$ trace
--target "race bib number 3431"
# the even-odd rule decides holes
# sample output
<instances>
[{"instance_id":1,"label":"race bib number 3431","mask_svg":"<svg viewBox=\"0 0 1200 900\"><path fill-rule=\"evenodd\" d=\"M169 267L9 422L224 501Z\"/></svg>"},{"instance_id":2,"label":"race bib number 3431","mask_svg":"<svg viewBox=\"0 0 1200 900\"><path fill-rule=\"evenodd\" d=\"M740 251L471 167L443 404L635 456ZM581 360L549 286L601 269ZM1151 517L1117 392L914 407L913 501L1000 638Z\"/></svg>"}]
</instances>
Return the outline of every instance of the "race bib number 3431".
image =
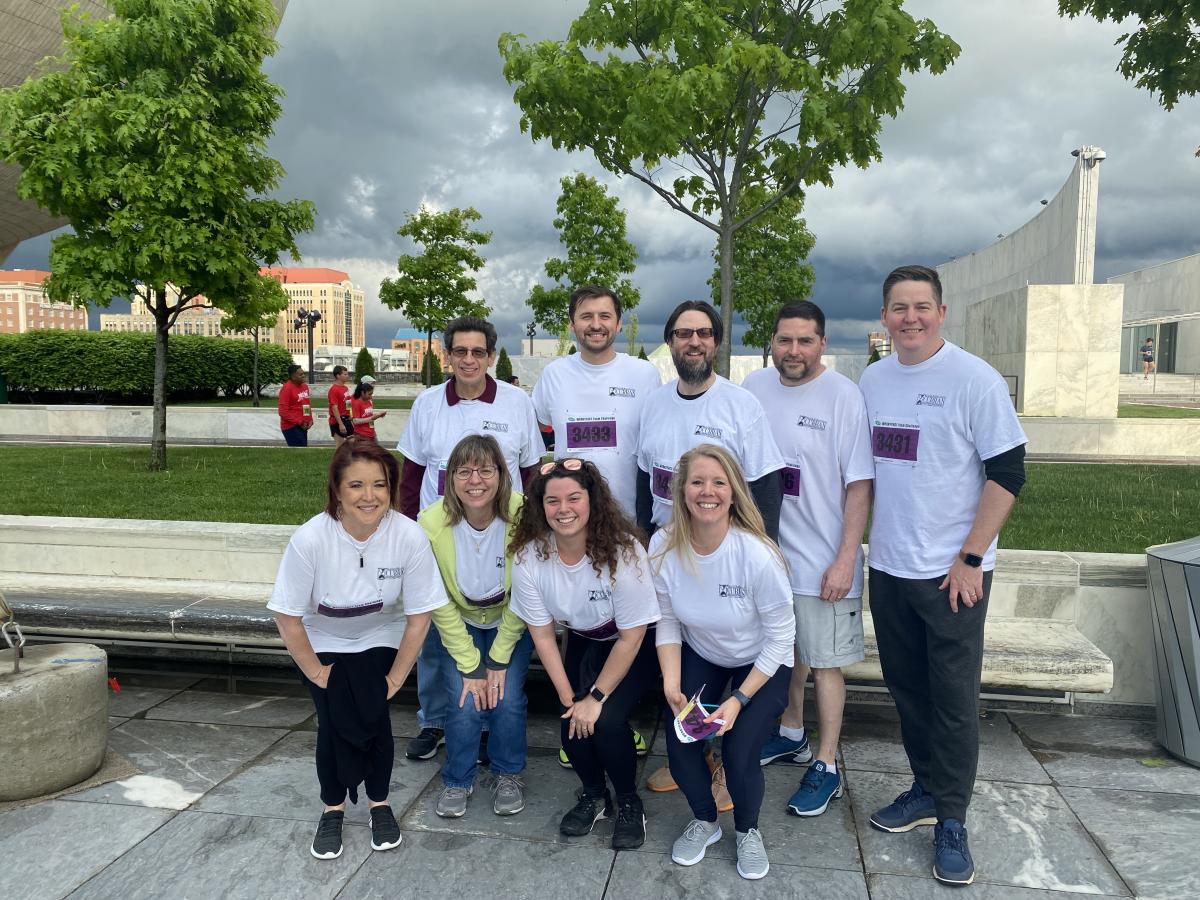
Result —
<instances>
[{"instance_id":1,"label":"race bib number 3431","mask_svg":"<svg viewBox=\"0 0 1200 900\"><path fill-rule=\"evenodd\" d=\"M918 446L920 434L919 426L915 423L888 421L876 421L872 427L872 446L875 460L916 463L918 458Z\"/></svg>"}]
</instances>

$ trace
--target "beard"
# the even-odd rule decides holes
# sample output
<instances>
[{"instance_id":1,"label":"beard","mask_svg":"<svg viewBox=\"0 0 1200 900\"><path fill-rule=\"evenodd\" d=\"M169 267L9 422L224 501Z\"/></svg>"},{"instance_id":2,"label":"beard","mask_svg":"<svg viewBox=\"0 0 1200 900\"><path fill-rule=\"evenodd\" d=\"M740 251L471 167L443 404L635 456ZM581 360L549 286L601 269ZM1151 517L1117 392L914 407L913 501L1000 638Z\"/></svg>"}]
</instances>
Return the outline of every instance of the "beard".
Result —
<instances>
[{"instance_id":1,"label":"beard","mask_svg":"<svg viewBox=\"0 0 1200 900\"><path fill-rule=\"evenodd\" d=\"M674 363L679 379L683 382L690 384L698 384L708 379L713 371L713 362L711 358L704 358L701 362L691 363L681 354L672 354Z\"/></svg>"}]
</instances>

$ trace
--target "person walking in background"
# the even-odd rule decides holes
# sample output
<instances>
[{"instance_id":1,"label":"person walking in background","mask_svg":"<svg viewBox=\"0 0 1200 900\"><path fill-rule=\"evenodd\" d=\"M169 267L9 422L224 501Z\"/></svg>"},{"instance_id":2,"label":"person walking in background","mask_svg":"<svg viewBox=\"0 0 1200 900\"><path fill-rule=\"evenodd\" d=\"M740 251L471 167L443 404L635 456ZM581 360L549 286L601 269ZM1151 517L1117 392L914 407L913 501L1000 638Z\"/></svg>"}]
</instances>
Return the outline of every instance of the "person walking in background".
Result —
<instances>
[{"instance_id":1,"label":"person walking in background","mask_svg":"<svg viewBox=\"0 0 1200 900\"><path fill-rule=\"evenodd\" d=\"M302 366L294 364L288 367L288 380L281 386L278 398L278 410L281 431L288 446L306 447L308 443L308 432L313 423L309 387L305 380L305 373Z\"/></svg>"},{"instance_id":2,"label":"person walking in background","mask_svg":"<svg viewBox=\"0 0 1200 900\"><path fill-rule=\"evenodd\" d=\"M1140 350L1143 369L1144 380L1149 380L1151 374L1156 372L1156 366L1154 350L1154 339L1147 337Z\"/></svg>"},{"instance_id":3,"label":"person walking in background","mask_svg":"<svg viewBox=\"0 0 1200 900\"><path fill-rule=\"evenodd\" d=\"M350 391L347 386L351 375L345 366L339 365L333 368L334 381L327 394L329 428L336 448L340 447L344 440L354 434L349 398Z\"/></svg>"},{"instance_id":4,"label":"person walking in background","mask_svg":"<svg viewBox=\"0 0 1200 900\"><path fill-rule=\"evenodd\" d=\"M355 389L351 403L351 421L356 436L370 440L376 440L376 431L374 424L377 420L387 415L387 410L376 412L373 405L373 398L375 387L375 379L370 376L365 376Z\"/></svg>"}]
</instances>

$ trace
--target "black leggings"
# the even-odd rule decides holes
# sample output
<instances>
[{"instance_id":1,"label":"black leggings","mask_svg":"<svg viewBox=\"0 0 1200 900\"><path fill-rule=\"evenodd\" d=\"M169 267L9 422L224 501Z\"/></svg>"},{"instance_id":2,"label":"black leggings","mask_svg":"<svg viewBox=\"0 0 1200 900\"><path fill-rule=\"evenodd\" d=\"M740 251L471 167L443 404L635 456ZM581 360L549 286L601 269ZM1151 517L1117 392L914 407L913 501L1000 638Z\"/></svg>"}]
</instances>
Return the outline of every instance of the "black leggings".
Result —
<instances>
[{"instance_id":1,"label":"black leggings","mask_svg":"<svg viewBox=\"0 0 1200 900\"><path fill-rule=\"evenodd\" d=\"M786 708L792 668L781 665L772 677L755 693L751 703L739 713L732 729L722 737L721 751L727 787L734 806L735 829L743 833L757 826L764 793L764 779L760 762L761 750L776 720ZM712 777L705 759L704 741L686 744L680 742L668 717L667 744L670 772L687 799L694 818L715 823L718 813L712 790ZM681 691L688 699L703 685L702 703L719 705L727 685L731 690L740 687L753 664L730 669L709 662L684 643L681 649Z\"/></svg>"},{"instance_id":2,"label":"black leggings","mask_svg":"<svg viewBox=\"0 0 1200 900\"><path fill-rule=\"evenodd\" d=\"M602 796L606 790L605 775L611 780L618 797L636 793L636 755L629 720L630 714L644 693L659 681L658 668L653 629L648 629L631 667L617 687L607 696L592 736L584 738L568 738L569 720L562 720L561 731L562 745L585 790L593 796ZM564 666L574 694L591 689L616 641L595 641L572 632L568 635Z\"/></svg>"}]
</instances>

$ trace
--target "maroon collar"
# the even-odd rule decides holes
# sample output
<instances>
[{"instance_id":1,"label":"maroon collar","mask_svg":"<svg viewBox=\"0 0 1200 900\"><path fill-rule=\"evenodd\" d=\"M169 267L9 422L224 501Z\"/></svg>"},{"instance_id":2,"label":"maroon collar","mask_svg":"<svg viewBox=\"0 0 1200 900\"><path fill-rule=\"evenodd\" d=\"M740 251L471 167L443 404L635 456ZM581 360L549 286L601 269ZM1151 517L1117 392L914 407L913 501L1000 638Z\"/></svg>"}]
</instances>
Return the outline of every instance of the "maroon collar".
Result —
<instances>
[{"instance_id":1,"label":"maroon collar","mask_svg":"<svg viewBox=\"0 0 1200 900\"><path fill-rule=\"evenodd\" d=\"M483 392L477 399L483 402L490 404L494 402L497 394L497 382L489 375L485 375L485 388ZM447 383L446 390L446 401L448 406L453 406L460 402L460 398L457 392L456 385L456 379L452 377Z\"/></svg>"}]
</instances>

